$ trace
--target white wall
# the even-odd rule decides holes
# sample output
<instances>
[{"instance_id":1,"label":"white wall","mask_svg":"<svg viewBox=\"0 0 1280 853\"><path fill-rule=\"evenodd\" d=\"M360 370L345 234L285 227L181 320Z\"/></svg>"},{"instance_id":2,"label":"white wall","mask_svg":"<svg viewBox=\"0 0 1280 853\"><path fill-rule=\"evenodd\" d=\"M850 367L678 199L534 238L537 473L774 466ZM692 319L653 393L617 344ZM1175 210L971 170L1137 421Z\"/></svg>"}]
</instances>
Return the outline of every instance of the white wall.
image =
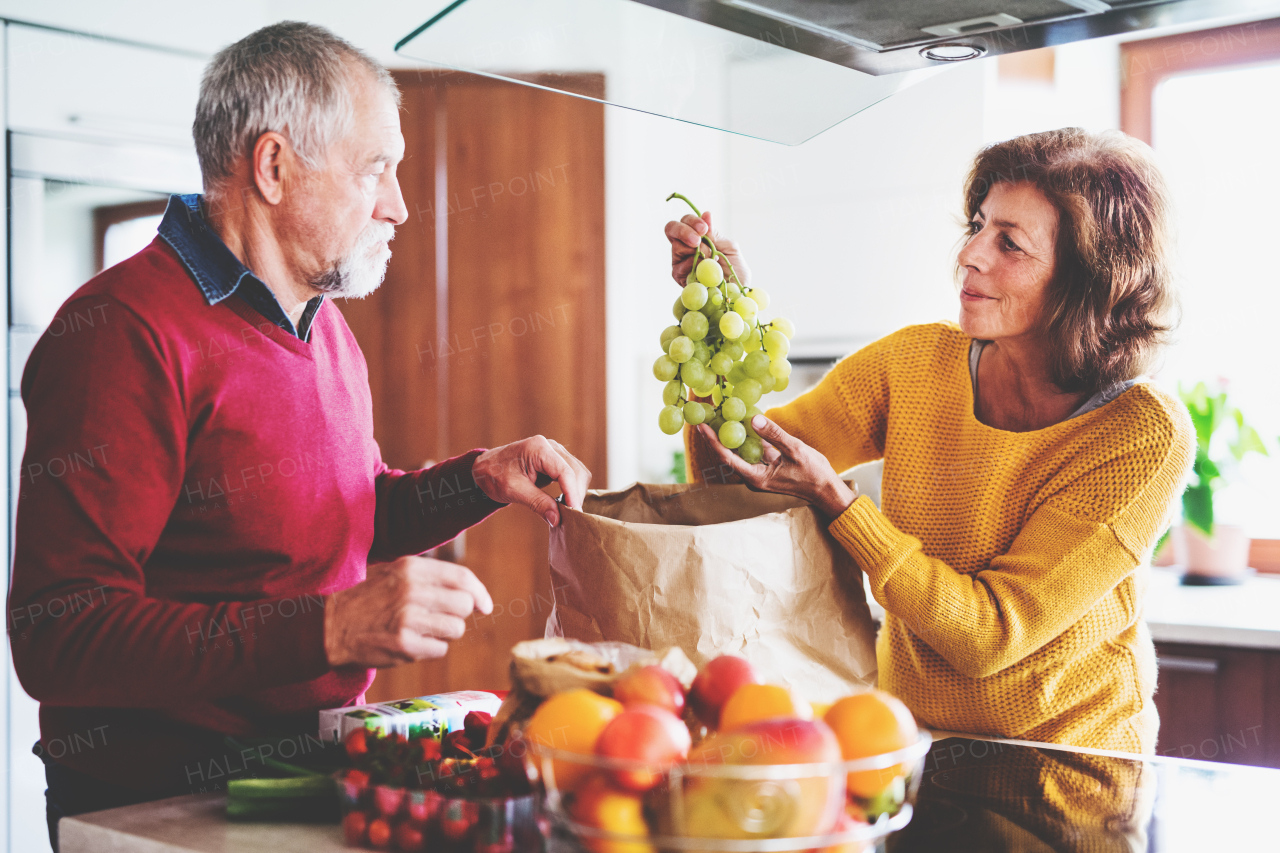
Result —
<instances>
[{"instance_id":1,"label":"white wall","mask_svg":"<svg viewBox=\"0 0 1280 853\"><path fill-rule=\"evenodd\" d=\"M796 348L819 353L825 346L833 356L909 323L955 316L955 299L950 270L950 256L961 231L958 223L961 180L982 141L983 67L981 62L955 67L871 107L804 145L788 148L741 138L731 140L730 193L735 236L749 253L756 283L768 288L775 311L796 322Z\"/></svg>"}]
</instances>

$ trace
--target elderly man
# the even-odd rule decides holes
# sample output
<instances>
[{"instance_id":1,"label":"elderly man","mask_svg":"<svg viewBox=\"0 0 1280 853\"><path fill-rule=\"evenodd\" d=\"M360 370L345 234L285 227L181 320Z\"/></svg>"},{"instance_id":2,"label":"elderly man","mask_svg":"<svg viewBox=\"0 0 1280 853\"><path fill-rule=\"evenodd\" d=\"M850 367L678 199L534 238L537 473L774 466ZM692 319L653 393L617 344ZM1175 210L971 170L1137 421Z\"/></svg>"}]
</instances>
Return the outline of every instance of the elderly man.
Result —
<instances>
[{"instance_id":1,"label":"elderly man","mask_svg":"<svg viewBox=\"0 0 1280 853\"><path fill-rule=\"evenodd\" d=\"M215 785L237 762L219 762L225 737L315 732L318 709L359 702L377 667L442 656L474 611L491 612L489 593L466 568L418 557L508 503L522 503L556 525L558 505L537 486L557 480L570 506L580 506L591 474L559 444L538 436L408 473L386 467L375 442L366 361L330 296L363 297L380 285L395 227L407 218L395 171L404 154L396 87L384 68L342 40L310 24L284 23L262 29L219 53L205 72L193 130L206 194L171 198L156 240L140 253L89 281L61 307L60 316L93 311L96 323L40 339L26 367L21 390L30 417L23 472L21 488L10 611L14 664L24 688L41 703L41 756L46 760L51 837L59 816ZM50 476L49 459L83 459Z\"/></svg>"}]
</instances>

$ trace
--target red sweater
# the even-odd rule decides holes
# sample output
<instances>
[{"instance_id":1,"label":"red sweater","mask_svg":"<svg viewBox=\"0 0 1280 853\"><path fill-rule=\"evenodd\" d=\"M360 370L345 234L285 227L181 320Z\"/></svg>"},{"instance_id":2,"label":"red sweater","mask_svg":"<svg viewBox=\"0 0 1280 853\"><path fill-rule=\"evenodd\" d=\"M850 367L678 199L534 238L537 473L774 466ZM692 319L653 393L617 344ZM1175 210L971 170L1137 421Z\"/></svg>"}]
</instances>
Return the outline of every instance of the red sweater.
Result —
<instances>
[{"instance_id":1,"label":"red sweater","mask_svg":"<svg viewBox=\"0 0 1280 853\"><path fill-rule=\"evenodd\" d=\"M367 563L421 552L452 538L499 507L476 487L470 468L479 450L413 474L386 468L373 435L371 398L364 357L338 309L326 300L314 318L309 344L273 325L236 297L209 306L171 248L158 238L143 252L91 280L70 298L31 354L21 385L29 422L20 486L9 618L14 665L22 685L41 705L42 744L48 755L75 769L135 789L160 792L202 787L217 776L206 763L222 753L222 736L316 731L316 710L353 703L372 681L372 669L330 669L323 645L324 596L363 580Z\"/></svg>"}]
</instances>

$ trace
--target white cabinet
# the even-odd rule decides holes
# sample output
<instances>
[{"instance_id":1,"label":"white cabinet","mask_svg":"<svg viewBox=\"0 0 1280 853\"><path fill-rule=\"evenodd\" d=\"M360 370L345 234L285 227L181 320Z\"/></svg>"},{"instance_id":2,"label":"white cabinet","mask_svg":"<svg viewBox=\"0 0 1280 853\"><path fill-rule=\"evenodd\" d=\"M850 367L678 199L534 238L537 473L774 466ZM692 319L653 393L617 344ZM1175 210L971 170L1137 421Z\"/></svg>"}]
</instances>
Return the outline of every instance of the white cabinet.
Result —
<instances>
[{"instance_id":1,"label":"white cabinet","mask_svg":"<svg viewBox=\"0 0 1280 853\"><path fill-rule=\"evenodd\" d=\"M144 140L191 148L191 130L201 73L207 59L140 47L93 37L12 24L7 27L9 66L8 129L42 135Z\"/></svg>"}]
</instances>

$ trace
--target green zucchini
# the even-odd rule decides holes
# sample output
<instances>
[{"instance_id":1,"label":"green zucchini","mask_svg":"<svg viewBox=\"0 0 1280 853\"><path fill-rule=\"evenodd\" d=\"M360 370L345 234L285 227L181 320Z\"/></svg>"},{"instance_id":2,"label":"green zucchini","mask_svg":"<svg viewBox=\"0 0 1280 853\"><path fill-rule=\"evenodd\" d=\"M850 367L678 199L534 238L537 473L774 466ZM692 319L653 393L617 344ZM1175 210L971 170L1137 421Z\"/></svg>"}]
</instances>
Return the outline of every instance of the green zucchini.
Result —
<instances>
[{"instance_id":1,"label":"green zucchini","mask_svg":"<svg viewBox=\"0 0 1280 853\"><path fill-rule=\"evenodd\" d=\"M337 822L340 811L337 789L333 779L326 777L304 776L304 777L272 779L244 779L232 780L227 783L227 795L226 815L229 820L242 821L282 821Z\"/></svg>"},{"instance_id":2,"label":"green zucchini","mask_svg":"<svg viewBox=\"0 0 1280 853\"><path fill-rule=\"evenodd\" d=\"M325 776L301 776L288 778L270 779L257 778L232 780L227 783L229 800L255 800L288 799L325 796L330 798L336 794L335 782L332 778Z\"/></svg>"}]
</instances>

